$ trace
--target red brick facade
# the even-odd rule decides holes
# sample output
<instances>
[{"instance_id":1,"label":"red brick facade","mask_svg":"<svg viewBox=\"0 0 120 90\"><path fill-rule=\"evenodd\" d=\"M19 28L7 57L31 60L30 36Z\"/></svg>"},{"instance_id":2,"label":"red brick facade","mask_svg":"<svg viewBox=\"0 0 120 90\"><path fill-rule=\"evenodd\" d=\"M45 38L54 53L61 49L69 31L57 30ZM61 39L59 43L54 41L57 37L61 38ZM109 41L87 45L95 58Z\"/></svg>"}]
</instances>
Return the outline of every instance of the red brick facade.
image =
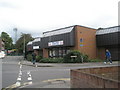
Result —
<instances>
[{"instance_id":1,"label":"red brick facade","mask_svg":"<svg viewBox=\"0 0 120 90\"><path fill-rule=\"evenodd\" d=\"M93 29L80 26L76 26L75 29L75 47L73 47L73 50L78 50L83 53L88 55L90 59L91 58L92 59L97 57L96 52L96 29ZM80 39L83 39L82 43L81 41L80 43ZM79 46L82 45L84 46Z\"/></svg>"}]
</instances>

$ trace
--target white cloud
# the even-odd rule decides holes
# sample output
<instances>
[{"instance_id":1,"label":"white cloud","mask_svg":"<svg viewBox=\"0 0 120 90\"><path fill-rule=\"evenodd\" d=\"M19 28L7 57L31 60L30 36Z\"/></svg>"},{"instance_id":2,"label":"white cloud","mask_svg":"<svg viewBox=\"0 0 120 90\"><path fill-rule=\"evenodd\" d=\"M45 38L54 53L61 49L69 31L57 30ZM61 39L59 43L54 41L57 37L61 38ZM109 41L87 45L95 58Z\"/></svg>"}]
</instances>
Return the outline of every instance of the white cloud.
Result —
<instances>
[{"instance_id":1,"label":"white cloud","mask_svg":"<svg viewBox=\"0 0 120 90\"><path fill-rule=\"evenodd\" d=\"M3 31L12 32L9 30L11 30L15 27L17 27L20 33L21 31L31 33L38 36L44 31L51 30L58 28L74 25L80 25L87 26L92 28L107 27L112 26L116 26L118 22L118 1L120 0L0 0L0 32Z\"/></svg>"}]
</instances>

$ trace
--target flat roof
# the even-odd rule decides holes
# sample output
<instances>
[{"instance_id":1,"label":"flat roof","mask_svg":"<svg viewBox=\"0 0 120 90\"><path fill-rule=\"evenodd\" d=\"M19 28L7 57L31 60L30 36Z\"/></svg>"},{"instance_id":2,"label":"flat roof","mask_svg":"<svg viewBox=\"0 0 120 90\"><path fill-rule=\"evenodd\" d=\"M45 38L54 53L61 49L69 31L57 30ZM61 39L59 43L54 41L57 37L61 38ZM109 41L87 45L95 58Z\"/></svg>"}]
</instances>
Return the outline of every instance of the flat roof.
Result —
<instances>
[{"instance_id":1,"label":"flat roof","mask_svg":"<svg viewBox=\"0 0 120 90\"><path fill-rule=\"evenodd\" d=\"M119 29L120 25L118 26L110 27L106 28L102 28L97 30L96 35L99 35L111 33L120 32L120 27Z\"/></svg>"},{"instance_id":2,"label":"flat roof","mask_svg":"<svg viewBox=\"0 0 120 90\"><path fill-rule=\"evenodd\" d=\"M43 35L45 33L47 33L60 30L63 29L74 27L75 26L70 26L66 27L57 29L44 32L43 31Z\"/></svg>"},{"instance_id":3,"label":"flat roof","mask_svg":"<svg viewBox=\"0 0 120 90\"><path fill-rule=\"evenodd\" d=\"M104 29L109 29L113 28L120 27L120 25L117 26L115 26L106 28L102 28L99 30Z\"/></svg>"},{"instance_id":4,"label":"flat roof","mask_svg":"<svg viewBox=\"0 0 120 90\"><path fill-rule=\"evenodd\" d=\"M72 25L74 26L70 26L62 28L57 29L44 32L43 31L43 35L45 33L47 33L60 30L63 29L69 28L77 26L83 27L91 29L93 29L95 28L92 28L80 25ZM97 29L95 29L95 30L96 30Z\"/></svg>"}]
</instances>

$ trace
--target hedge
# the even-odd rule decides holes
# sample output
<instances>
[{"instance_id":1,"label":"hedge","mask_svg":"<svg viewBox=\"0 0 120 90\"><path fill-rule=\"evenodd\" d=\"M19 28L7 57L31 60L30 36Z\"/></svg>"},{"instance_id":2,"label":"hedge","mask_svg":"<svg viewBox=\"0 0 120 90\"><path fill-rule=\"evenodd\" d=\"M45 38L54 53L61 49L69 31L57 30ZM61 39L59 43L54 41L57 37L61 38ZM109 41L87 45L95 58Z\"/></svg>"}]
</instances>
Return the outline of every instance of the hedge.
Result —
<instances>
[{"instance_id":1,"label":"hedge","mask_svg":"<svg viewBox=\"0 0 120 90\"><path fill-rule=\"evenodd\" d=\"M80 53L79 51L71 51L62 58L42 58L42 56L36 56L36 61L42 63L76 63L89 62L100 62L103 60L97 59L90 59L92 60L88 59L88 55ZM27 56L27 60L30 61L32 61L32 54L28 54ZM73 57L70 56L77 56L72 58Z\"/></svg>"},{"instance_id":2,"label":"hedge","mask_svg":"<svg viewBox=\"0 0 120 90\"><path fill-rule=\"evenodd\" d=\"M67 63L80 63L88 61L88 56L81 53L79 51L73 50L74 51L70 51L67 55L64 56L64 62ZM72 58L72 56L73 56L73 57ZM74 57L75 56L77 57Z\"/></svg>"},{"instance_id":3,"label":"hedge","mask_svg":"<svg viewBox=\"0 0 120 90\"><path fill-rule=\"evenodd\" d=\"M64 59L62 58L44 58L40 60L40 63L64 63Z\"/></svg>"}]
</instances>

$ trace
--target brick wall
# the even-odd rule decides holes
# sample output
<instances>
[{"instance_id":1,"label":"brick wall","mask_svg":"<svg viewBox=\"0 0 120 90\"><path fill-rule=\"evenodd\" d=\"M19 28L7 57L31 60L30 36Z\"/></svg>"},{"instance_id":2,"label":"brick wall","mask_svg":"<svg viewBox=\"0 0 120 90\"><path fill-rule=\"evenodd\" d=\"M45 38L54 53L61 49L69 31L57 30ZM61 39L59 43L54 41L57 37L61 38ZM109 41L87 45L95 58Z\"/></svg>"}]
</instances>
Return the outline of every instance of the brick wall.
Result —
<instances>
[{"instance_id":1,"label":"brick wall","mask_svg":"<svg viewBox=\"0 0 120 90\"><path fill-rule=\"evenodd\" d=\"M43 56L44 58L48 58L48 49L43 48Z\"/></svg>"},{"instance_id":2,"label":"brick wall","mask_svg":"<svg viewBox=\"0 0 120 90\"><path fill-rule=\"evenodd\" d=\"M119 85L120 87L120 81L118 81L119 77L117 76L119 76L118 71L120 68L119 66L119 68L116 66L112 67L107 67L93 68L79 69L75 70L71 70L71 77L70 75L71 79L71 88L118 88ZM108 74L111 73L112 77L110 76L108 76L110 77L104 76ZM117 78L118 79L113 79L113 78ZM117 74L114 74L115 73Z\"/></svg>"}]
</instances>

